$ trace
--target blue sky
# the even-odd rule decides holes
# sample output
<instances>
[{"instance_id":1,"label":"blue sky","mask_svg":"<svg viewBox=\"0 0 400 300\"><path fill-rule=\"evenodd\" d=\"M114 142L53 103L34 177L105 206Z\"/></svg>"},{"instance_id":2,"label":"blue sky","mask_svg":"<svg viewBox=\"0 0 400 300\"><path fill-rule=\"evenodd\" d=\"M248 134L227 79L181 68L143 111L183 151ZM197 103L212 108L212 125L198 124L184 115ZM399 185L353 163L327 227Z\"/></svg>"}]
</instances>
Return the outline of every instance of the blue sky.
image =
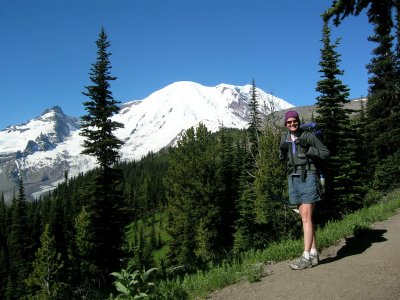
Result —
<instances>
[{"instance_id":1,"label":"blue sky","mask_svg":"<svg viewBox=\"0 0 400 300\"><path fill-rule=\"evenodd\" d=\"M318 95L315 88L320 76L318 63L320 59L322 21L319 15L332 4L332 0L309 0L305 1L285 0L274 1L260 0L48 0L2 0L0 4L0 98L2 110L0 128L25 122L41 114L46 109L58 104L66 114L79 117L85 113L83 102L87 100L82 93L90 83L89 76L91 65L96 59L96 42L100 29L104 27L110 42L112 73L118 79L110 84L114 98L122 102L143 98L173 82L185 80L197 82L206 86L213 86L223 83L238 85L249 84L254 78L258 87L297 106L314 104ZM351 89L351 99L368 93L368 74L365 67L370 60L373 44L367 41L367 37L372 34L372 27L364 16L346 18L340 27L332 27L332 40L340 36L341 42L337 50L342 56L341 68L346 72L340 79Z\"/></svg>"}]
</instances>

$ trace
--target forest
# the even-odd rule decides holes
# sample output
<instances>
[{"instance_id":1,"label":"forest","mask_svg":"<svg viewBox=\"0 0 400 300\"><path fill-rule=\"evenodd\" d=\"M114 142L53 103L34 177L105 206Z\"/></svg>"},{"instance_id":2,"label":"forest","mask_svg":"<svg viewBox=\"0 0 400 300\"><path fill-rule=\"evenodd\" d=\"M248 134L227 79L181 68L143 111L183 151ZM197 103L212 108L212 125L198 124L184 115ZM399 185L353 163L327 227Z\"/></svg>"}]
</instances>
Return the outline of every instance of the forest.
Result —
<instances>
[{"instance_id":1,"label":"forest","mask_svg":"<svg viewBox=\"0 0 400 300\"><path fill-rule=\"evenodd\" d=\"M10 205L6 205L3 194L0 200L0 298L9 300L18 299L140 299L132 297L116 298L115 279L125 279L124 272L143 272L157 270L156 280L162 281L207 269L229 257L239 257L242 252L254 249L263 249L275 242L284 239L300 238L302 234L299 217L288 203L286 166L278 159L280 138L285 130L277 112L261 115L257 102L256 81L252 80L252 96L249 104L250 120L246 130L223 128L213 134L203 125L186 130L175 147L149 154L137 161L120 162L118 151L123 142L114 135L114 131L124 125L110 119L118 110L118 102L112 97L111 82L117 78L112 75L108 49L111 44L103 27L97 41L97 58L90 71L91 86L86 86L84 94L88 99L84 104L87 114L81 118L84 153L96 157L100 167L87 173L71 178L65 173L65 180L53 191L32 202L26 200L22 179ZM332 154L323 168L326 184L323 200L318 205L314 223L321 228L331 220L338 220L350 213L373 204L371 194L393 190L400 186L400 133L398 125L400 118L400 22L399 1L364 0L348 1L337 1L323 14L324 23L321 36L320 79L315 85L319 95L316 100L316 114L301 122L316 121L323 131L322 140ZM355 111L344 107L349 101L349 87L341 80L340 55L337 51L340 40L331 41L331 31L345 18L355 17L365 9L375 33L367 39L376 44L372 59L367 67L370 76L367 100ZM155 293L153 299L164 299ZM120 281L118 292L124 288Z\"/></svg>"}]
</instances>

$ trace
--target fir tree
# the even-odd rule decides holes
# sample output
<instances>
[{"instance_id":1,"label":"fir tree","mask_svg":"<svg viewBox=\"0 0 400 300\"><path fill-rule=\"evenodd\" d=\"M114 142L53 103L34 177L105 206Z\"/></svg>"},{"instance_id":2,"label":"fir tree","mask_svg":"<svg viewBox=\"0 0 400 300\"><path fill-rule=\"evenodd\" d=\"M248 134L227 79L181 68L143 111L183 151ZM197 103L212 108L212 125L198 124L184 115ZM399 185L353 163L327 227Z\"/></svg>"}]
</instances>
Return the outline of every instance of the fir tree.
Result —
<instances>
[{"instance_id":1,"label":"fir tree","mask_svg":"<svg viewBox=\"0 0 400 300\"><path fill-rule=\"evenodd\" d=\"M286 191L287 186L286 179L286 173L283 165L280 161L278 156L279 152L277 151L280 141L280 134L269 127L260 138L260 147L262 154L258 159L255 183L255 202L254 206L255 214L255 220L257 224L261 225L262 231L258 239L259 247L264 246L269 242L280 238L288 234L293 227L289 219L287 217L286 210L288 209Z\"/></svg>"},{"instance_id":2,"label":"fir tree","mask_svg":"<svg viewBox=\"0 0 400 300\"><path fill-rule=\"evenodd\" d=\"M241 152L240 156L242 161L241 164L241 170L239 173L238 196L235 203L236 209L238 215L234 225L235 230L234 237L234 243L233 247L235 252L243 251L254 247L257 237L253 234L257 231L256 226L254 206L256 197L254 184L255 176L258 167L256 164L261 154L260 150L261 120L259 113L259 106L258 97L255 80L252 80L251 95L249 106L249 113L250 119L247 130L247 144L244 148L242 144L239 147Z\"/></svg>"},{"instance_id":3,"label":"fir tree","mask_svg":"<svg viewBox=\"0 0 400 300\"><path fill-rule=\"evenodd\" d=\"M336 26L340 25L342 20L350 15L359 15L362 11L366 10L368 11L368 15L373 17L377 15L377 11L373 10L372 6L377 5L386 10L391 10L399 8L399 4L397 0L354 0L350 1L346 0L333 0L330 8L325 11L323 15L324 21L328 21L328 19L333 18L333 21Z\"/></svg>"},{"instance_id":4,"label":"fir tree","mask_svg":"<svg viewBox=\"0 0 400 300\"><path fill-rule=\"evenodd\" d=\"M7 215L7 209L4 198L4 194L2 192L0 200L0 297L1 299L5 298L5 287L6 289L9 268L8 259L7 233L7 225L6 227L7 221L6 217Z\"/></svg>"},{"instance_id":5,"label":"fir tree","mask_svg":"<svg viewBox=\"0 0 400 300\"><path fill-rule=\"evenodd\" d=\"M79 280L82 280L89 277L91 275L90 273L97 269L97 266L91 263L91 249L94 247L93 242L93 233L90 229L90 217L84 205L82 209L75 219L74 226L76 234L74 242L76 246L75 257L77 259Z\"/></svg>"},{"instance_id":6,"label":"fir tree","mask_svg":"<svg viewBox=\"0 0 400 300\"><path fill-rule=\"evenodd\" d=\"M397 163L396 157L400 156L398 146L400 144L398 123L400 119L399 82L400 82L399 61L399 12L400 6L399 1L387 0L359 0L355 1L335 0L332 5L324 14L325 20L334 17L335 24L339 25L342 19L352 14L357 15L363 10L367 10L367 15L370 23L374 25L374 35L368 39L378 44L373 52L374 56L368 66L368 70L371 75L369 82L369 93L367 106L368 124L368 147L370 154L368 164L371 169L377 168L374 181L374 188L385 189L399 185L399 170L391 168ZM397 39L396 53L393 53L393 30ZM397 21L395 30L392 29ZM396 18L394 23L393 16Z\"/></svg>"},{"instance_id":7,"label":"fir tree","mask_svg":"<svg viewBox=\"0 0 400 300\"><path fill-rule=\"evenodd\" d=\"M165 180L167 191L169 222L168 230L172 238L170 245L170 263L192 266L205 263L216 257L218 250L218 233L220 209L220 201L216 184L216 163L215 142L211 134L204 125L200 124L196 130L192 127L185 132L178 144L177 150L173 152Z\"/></svg>"},{"instance_id":8,"label":"fir tree","mask_svg":"<svg viewBox=\"0 0 400 300\"><path fill-rule=\"evenodd\" d=\"M331 32L327 22L324 21L322 33L323 37L322 38L323 47L321 50L320 68L321 78L317 83L316 91L320 94L317 98L317 113L320 115L315 118L319 125L323 130L323 141L330 151L332 155L336 155L338 146L337 140L342 137L341 127L344 121L348 119L348 115L349 111L344 108L344 104L348 103L349 90L347 86L346 87L338 77L345 73L339 69L338 65L340 62L340 54L336 53L336 49L339 44L339 39L334 43L332 43L330 38Z\"/></svg>"},{"instance_id":9,"label":"fir tree","mask_svg":"<svg viewBox=\"0 0 400 300\"><path fill-rule=\"evenodd\" d=\"M259 110L258 95L255 82L253 78L251 89L251 97L249 103L249 114L250 120L248 126L249 148L255 160L259 153L259 140L261 133L261 119L259 114Z\"/></svg>"},{"instance_id":10,"label":"fir tree","mask_svg":"<svg viewBox=\"0 0 400 300\"><path fill-rule=\"evenodd\" d=\"M14 197L11 209L12 211L11 229L8 241L10 262L10 283L8 287L12 288L12 291L5 291L14 297L11 299L18 299L28 293L28 290L24 283L24 281L28 276L31 270L32 252L31 254L34 244L30 234L31 231L28 225L28 218L27 205L22 177L21 176L19 183L19 190L18 197Z\"/></svg>"},{"instance_id":11,"label":"fir tree","mask_svg":"<svg viewBox=\"0 0 400 300\"><path fill-rule=\"evenodd\" d=\"M37 287L37 289L34 296L38 299L56 299L61 298L63 292L62 288L63 284L59 282L63 266L63 262L61 258L61 254L56 252L56 246L54 236L52 236L49 229L49 225L46 225L43 233L40 239L41 245L35 255L35 259L33 262L33 268L32 272L26 281L28 286Z\"/></svg>"},{"instance_id":12,"label":"fir tree","mask_svg":"<svg viewBox=\"0 0 400 300\"><path fill-rule=\"evenodd\" d=\"M336 51L339 41L332 43L330 37L330 29L326 20L323 25L322 38L323 47L321 50L320 70L322 80L318 81L316 90L321 94L317 98L317 114L316 120L323 130L323 141L330 151L331 155L328 165L326 169L329 173L324 174L327 178L327 194L331 203L334 198L336 209L334 210L344 212L350 209L358 208L361 202L359 192L359 186L360 182L357 178L356 174L360 171L360 164L357 159L356 150L357 145L355 132L350 125L350 120L349 115L351 111L343 107L348 101L349 89L342 82L339 78L344 72L339 69L340 56Z\"/></svg>"},{"instance_id":13,"label":"fir tree","mask_svg":"<svg viewBox=\"0 0 400 300\"><path fill-rule=\"evenodd\" d=\"M101 283L105 282L107 287L110 283L109 273L119 269L119 260L121 249L123 230L125 223L123 211L123 203L122 191L123 175L121 170L115 167L119 157L119 149L123 143L113 134L116 129L123 127L121 123L112 120L111 117L119 110L117 101L113 99L110 89L110 81L117 79L110 74L111 65L108 57L112 54L106 51L110 45L103 27L96 42L98 49L97 61L92 66L90 78L94 85L87 86L84 94L91 99L84 103L87 114L82 117L82 134L85 138L83 145L84 149L82 153L95 156L100 166L84 195L83 200L88 213L89 221L86 229L90 232L90 253L87 257L87 264L92 266L93 273L90 278L97 278Z\"/></svg>"},{"instance_id":14,"label":"fir tree","mask_svg":"<svg viewBox=\"0 0 400 300\"><path fill-rule=\"evenodd\" d=\"M96 157L99 163L102 168L108 168L114 164L118 160L119 156L118 148L124 143L113 134L115 130L123 127L123 124L110 120L112 116L119 111L118 102L114 99L110 90L110 81L116 80L116 77L111 76L110 72L111 66L109 58L111 53L107 52L108 47L111 45L103 28L102 28L96 43L98 49L97 54L97 61L92 66L90 78L94 85L86 86L86 91L82 93L92 100L84 102L85 109L88 113L82 117L81 128L81 135L86 138L83 143L84 150L81 153L92 155Z\"/></svg>"},{"instance_id":15,"label":"fir tree","mask_svg":"<svg viewBox=\"0 0 400 300\"><path fill-rule=\"evenodd\" d=\"M239 150L238 154L240 159L240 166L238 190L239 195L235 204L235 206L238 216L233 227L235 228L233 249L236 253L253 248L254 246L255 239L253 235L256 230L256 221L254 208L255 196L254 182L255 176L253 175L255 171L255 165L254 158L251 154L247 146L247 141L241 139L239 146Z\"/></svg>"},{"instance_id":16,"label":"fir tree","mask_svg":"<svg viewBox=\"0 0 400 300\"><path fill-rule=\"evenodd\" d=\"M219 133L219 152L220 158L218 161L218 177L220 188L219 192L221 201L221 211L223 212L221 215L221 225L219 229L220 241L221 247L227 250L231 248L233 244L234 222L237 218L237 213L235 209L235 204L238 198L239 168L240 163L238 161L237 145L235 144L234 137L235 132L222 127Z\"/></svg>"},{"instance_id":17,"label":"fir tree","mask_svg":"<svg viewBox=\"0 0 400 300\"><path fill-rule=\"evenodd\" d=\"M368 15L370 21L374 26L374 35L368 38L369 40L378 44L373 52L374 56L368 66L368 70L371 75L369 82L369 94L367 108L368 118L369 122L368 126L370 137L370 147L373 151L373 158L376 160L371 160L371 164L377 167L378 171L375 175L375 187L381 189L386 189L395 186L399 184L400 171L392 168L393 164L397 164L396 158L399 152L400 137L399 136L400 130L397 124L400 120L400 107L399 86L400 76L397 70L396 55L393 51L393 36L391 35L393 26L392 15L391 9L385 4L372 2Z\"/></svg>"}]
</instances>

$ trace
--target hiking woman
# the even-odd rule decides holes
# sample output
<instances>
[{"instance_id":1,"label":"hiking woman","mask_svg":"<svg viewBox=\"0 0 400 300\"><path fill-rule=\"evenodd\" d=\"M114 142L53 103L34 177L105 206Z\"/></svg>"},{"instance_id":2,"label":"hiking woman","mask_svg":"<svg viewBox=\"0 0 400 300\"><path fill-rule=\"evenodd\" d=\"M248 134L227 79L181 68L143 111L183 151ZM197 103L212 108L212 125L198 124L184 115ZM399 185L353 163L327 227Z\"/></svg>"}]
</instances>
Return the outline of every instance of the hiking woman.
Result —
<instances>
[{"instance_id":1,"label":"hiking woman","mask_svg":"<svg viewBox=\"0 0 400 300\"><path fill-rule=\"evenodd\" d=\"M319 185L319 178L316 165L318 161L326 159L329 155L329 151L323 143L311 132L300 129L300 119L297 111L287 111L284 116L284 123L288 131L282 138L280 146L280 159L287 161L288 177L289 200L292 205L297 205L302 221L304 244L304 251L300 259L290 264L291 268L296 270L309 268L318 264L319 260L316 243L313 221L313 212L316 202L321 200Z\"/></svg>"}]
</instances>

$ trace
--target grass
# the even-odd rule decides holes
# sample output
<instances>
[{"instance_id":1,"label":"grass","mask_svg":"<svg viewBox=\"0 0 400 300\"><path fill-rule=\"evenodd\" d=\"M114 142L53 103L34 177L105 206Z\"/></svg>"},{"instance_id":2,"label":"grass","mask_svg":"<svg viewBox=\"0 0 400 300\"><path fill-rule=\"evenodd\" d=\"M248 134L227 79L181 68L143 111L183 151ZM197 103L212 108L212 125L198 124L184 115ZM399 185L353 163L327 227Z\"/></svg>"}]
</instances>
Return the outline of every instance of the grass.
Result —
<instances>
[{"instance_id":1,"label":"grass","mask_svg":"<svg viewBox=\"0 0 400 300\"><path fill-rule=\"evenodd\" d=\"M199 270L196 274L187 275L181 280L167 282L163 282L164 288L169 288L183 290L185 291L181 299L205 299L211 292L222 288L226 286L246 280L252 282L259 280L263 275L263 264L270 262L275 262L284 261L295 257L303 251L303 244L302 240L285 240L278 243L274 243L267 248L262 250L245 252L238 258L228 259L219 265L212 267L205 272ZM316 231L319 248L322 249L335 244L341 239L351 236L360 229L367 229L375 222L387 219L398 212L400 205L400 191L394 191L381 199L380 203L360 210L346 216L342 220L329 222L325 227Z\"/></svg>"}]
</instances>

